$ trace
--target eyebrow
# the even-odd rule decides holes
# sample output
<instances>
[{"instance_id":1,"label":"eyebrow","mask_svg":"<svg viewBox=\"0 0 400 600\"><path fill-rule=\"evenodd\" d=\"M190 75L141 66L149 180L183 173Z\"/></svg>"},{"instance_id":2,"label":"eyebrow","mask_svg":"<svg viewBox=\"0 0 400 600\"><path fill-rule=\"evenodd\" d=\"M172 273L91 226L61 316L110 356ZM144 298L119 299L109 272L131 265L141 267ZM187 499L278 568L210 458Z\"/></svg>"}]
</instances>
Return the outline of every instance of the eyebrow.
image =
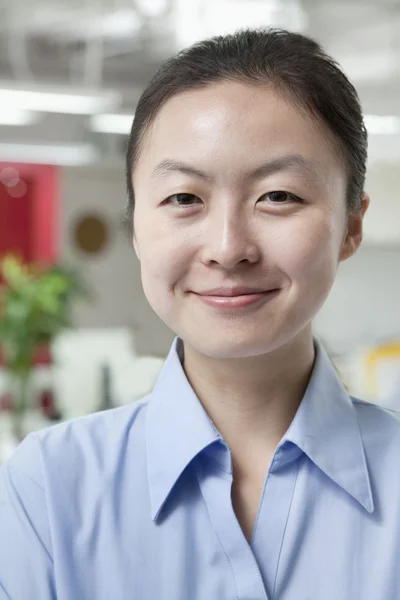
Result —
<instances>
[{"instance_id":1,"label":"eyebrow","mask_svg":"<svg viewBox=\"0 0 400 600\"><path fill-rule=\"evenodd\" d=\"M247 179L254 181L281 171L290 170L298 173L302 175L312 176L314 178L320 178L320 174L315 164L311 161L298 154L292 154L274 158L256 168L246 175ZM196 168L187 163L170 159L165 159L155 167L152 173L152 177L161 178L173 172L177 172L203 180L209 183L213 181L214 177L210 174Z\"/></svg>"},{"instance_id":2,"label":"eyebrow","mask_svg":"<svg viewBox=\"0 0 400 600\"><path fill-rule=\"evenodd\" d=\"M170 159L165 159L155 167L152 173L152 177L156 177L161 178L167 175L172 172L177 172L182 173L189 176L193 176L208 182L212 182L213 178L212 176L188 164L183 162Z\"/></svg>"}]
</instances>

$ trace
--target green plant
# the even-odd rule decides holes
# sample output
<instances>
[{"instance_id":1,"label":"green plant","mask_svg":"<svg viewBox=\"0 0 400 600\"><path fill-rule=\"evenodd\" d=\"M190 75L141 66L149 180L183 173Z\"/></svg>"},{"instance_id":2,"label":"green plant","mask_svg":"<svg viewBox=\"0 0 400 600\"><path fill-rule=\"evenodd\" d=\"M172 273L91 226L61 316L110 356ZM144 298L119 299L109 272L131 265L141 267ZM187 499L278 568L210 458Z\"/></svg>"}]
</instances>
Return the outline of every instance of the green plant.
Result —
<instances>
[{"instance_id":1,"label":"green plant","mask_svg":"<svg viewBox=\"0 0 400 600\"><path fill-rule=\"evenodd\" d=\"M0 345L3 353L6 368L18 384L17 405L15 409L17 416L21 416L27 406L28 383L33 369L35 352L39 346L49 343L61 332L72 327L70 312L72 301L78 296L86 296L87 292L77 272L73 269L60 265L46 267L35 265L28 267L14 255L6 255L0 263L0 273L4 282L0 287Z\"/></svg>"}]
</instances>

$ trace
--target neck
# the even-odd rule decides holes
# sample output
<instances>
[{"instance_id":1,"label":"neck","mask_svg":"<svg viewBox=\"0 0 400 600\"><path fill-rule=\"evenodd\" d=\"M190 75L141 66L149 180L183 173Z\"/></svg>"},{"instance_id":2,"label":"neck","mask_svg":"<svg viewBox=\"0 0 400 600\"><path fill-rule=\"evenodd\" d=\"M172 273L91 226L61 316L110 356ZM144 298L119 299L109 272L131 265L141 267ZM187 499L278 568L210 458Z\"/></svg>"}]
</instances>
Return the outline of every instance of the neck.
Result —
<instances>
[{"instance_id":1,"label":"neck","mask_svg":"<svg viewBox=\"0 0 400 600\"><path fill-rule=\"evenodd\" d=\"M311 375L315 356L311 331L311 327L288 343L264 355L243 358L225 359L211 358L198 353L185 343L184 368L189 381L209 416L231 450L234 468L237 473L249 473L249 465L255 471L264 473L277 446L292 421L304 395Z\"/></svg>"}]
</instances>

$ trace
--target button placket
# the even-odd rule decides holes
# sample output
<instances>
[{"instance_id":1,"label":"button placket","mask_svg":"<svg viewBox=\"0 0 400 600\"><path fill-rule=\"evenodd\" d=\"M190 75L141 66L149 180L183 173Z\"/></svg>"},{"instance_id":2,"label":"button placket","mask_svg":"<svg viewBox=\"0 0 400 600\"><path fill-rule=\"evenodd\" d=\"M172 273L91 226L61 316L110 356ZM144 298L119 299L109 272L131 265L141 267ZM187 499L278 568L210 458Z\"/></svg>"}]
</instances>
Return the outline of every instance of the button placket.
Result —
<instances>
[{"instance_id":1,"label":"button placket","mask_svg":"<svg viewBox=\"0 0 400 600\"><path fill-rule=\"evenodd\" d=\"M260 570L253 552L242 531L233 509L231 497L232 475L224 471L210 461L200 461L196 465L197 474L201 491L206 504L212 525L231 570L234 593L235 600L270 600L266 592Z\"/></svg>"}]
</instances>

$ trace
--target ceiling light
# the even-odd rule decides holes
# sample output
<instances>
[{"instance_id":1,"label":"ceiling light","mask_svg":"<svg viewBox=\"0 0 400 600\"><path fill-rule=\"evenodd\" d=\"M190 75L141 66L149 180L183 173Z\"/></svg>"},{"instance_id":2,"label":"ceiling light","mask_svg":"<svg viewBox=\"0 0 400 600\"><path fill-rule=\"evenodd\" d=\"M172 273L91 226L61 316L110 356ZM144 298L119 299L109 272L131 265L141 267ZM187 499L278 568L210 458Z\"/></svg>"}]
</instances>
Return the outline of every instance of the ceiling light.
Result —
<instances>
[{"instance_id":1,"label":"ceiling light","mask_svg":"<svg viewBox=\"0 0 400 600\"><path fill-rule=\"evenodd\" d=\"M39 164L48 164L55 165L76 166L94 162L100 157L95 147L90 145L50 145L28 144L0 143L0 161L5 162L15 162Z\"/></svg>"},{"instance_id":2,"label":"ceiling light","mask_svg":"<svg viewBox=\"0 0 400 600\"><path fill-rule=\"evenodd\" d=\"M133 120L134 115L130 114L99 114L91 117L90 121L92 130L99 132L120 134L125 135L129 135Z\"/></svg>"},{"instance_id":3,"label":"ceiling light","mask_svg":"<svg viewBox=\"0 0 400 600\"><path fill-rule=\"evenodd\" d=\"M74 42L109 38L115 40L126 38L133 35L140 29L142 22L138 14L131 8L115 10L115 8L109 11L101 11L95 14L89 12L85 15L81 10L77 15L73 10L62 19L49 25L48 30L52 39L60 39L64 41Z\"/></svg>"},{"instance_id":4,"label":"ceiling light","mask_svg":"<svg viewBox=\"0 0 400 600\"><path fill-rule=\"evenodd\" d=\"M39 115L31 111L28 111L13 107L8 107L0 111L0 126L20 126L32 124L39 120Z\"/></svg>"},{"instance_id":5,"label":"ceiling light","mask_svg":"<svg viewBox=\"0 0 400 600\"><path fill-rule=\"evenodd\" d=\"M175 0L175 33L178 47L185 47L199 40L216 35L224 35L243 28L256 28L270 26L285 27L293 31L301 31L305 29L307 24L307 16L299 0L195 0L189 2L185 0Z\"/></svg>"},{"instance_id":6,"label":"ceiling light","mask_svg":"<svg viewBox=\"0 0 400 600\"><path fill-rule=\"evenodd\" d=\"M164 14L167 8L167 0L134 0L134 6L139 12L143 16L152 18L158 17Z\"/></svg>"},{"instance_id":7,"label":"ceiling light","mask_svg":"<svg viewBox=\"0 0 400 600\"><path fill-rule=\"evenodd\" d=\"M88 93L66 91L55 91L34 89L28 90L0 87L0 111L6 111L14 108L33 111L72 114L94 114L117 106L120 102L120 95L112 91L108 92Z\"/></svg>"},{"instance_id":8,"label":"ceiling light","mask_svg":"<svg viewBox=\"0 0 400 600\"><path fill-rule=\"evenodd\" d=\"M364 115L364 119L365 125L367 129L370 134L386 135L395 134L400 134L400 116L386 115Z\"/></svg>"}]
</instances>

